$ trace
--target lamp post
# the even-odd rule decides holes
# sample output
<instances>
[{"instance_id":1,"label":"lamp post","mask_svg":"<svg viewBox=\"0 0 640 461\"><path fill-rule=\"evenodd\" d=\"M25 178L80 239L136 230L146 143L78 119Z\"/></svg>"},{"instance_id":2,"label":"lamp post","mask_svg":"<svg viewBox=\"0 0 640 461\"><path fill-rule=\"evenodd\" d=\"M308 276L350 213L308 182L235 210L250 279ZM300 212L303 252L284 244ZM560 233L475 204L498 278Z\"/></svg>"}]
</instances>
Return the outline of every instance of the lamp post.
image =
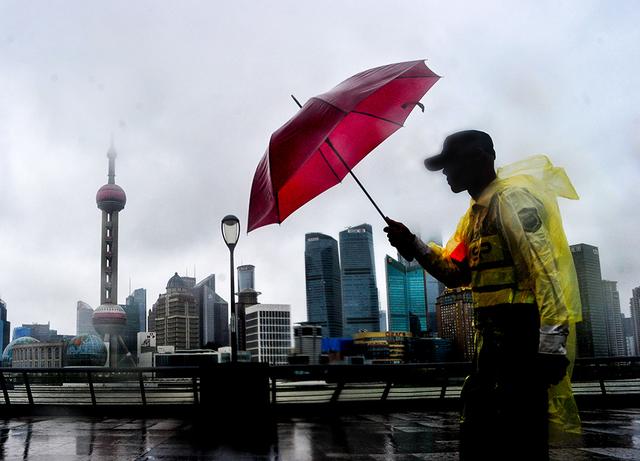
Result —
<instances>
[{"instance_id":1,"label":"lamp post","mask_svg":"<svg viewBox=\"0 0 640 461\"><path fill-rule=\"evenodd\" d=\"M237 360L238 345L237 338L237 321L235 297L234 262L234 249L239 239L240 233L240 223L238 218L233 215L227 215L222 220L221 227L223 238L230 252L230 288L231 324L231 362L236 364Z\"/></svg>"}]
</instances>

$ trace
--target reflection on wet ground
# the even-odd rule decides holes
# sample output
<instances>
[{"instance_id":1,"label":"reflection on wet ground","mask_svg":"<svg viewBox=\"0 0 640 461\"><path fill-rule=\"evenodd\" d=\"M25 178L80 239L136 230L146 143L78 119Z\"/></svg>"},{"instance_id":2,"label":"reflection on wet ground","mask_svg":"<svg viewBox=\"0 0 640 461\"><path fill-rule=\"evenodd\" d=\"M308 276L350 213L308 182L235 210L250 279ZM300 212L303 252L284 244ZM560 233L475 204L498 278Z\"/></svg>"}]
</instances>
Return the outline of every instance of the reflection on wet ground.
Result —
<instances>
[{"instance_id":1,"label":"reflection on wet ground","mask_svg":"<svg viewBox=\"0 0 640 461\"><path fill-rule=\"evenodd\" d=\"M232 460L236 459L267 460L438 460L458 459L457 417L455 412L434 411L384 414L366 414L332 417L280 418L277 422L250 429L246 427L233 433L222 431L209 424L173 419L157 419L74 417L28 417L0 420L0 460ZM640 460L640 409L583 411L584 433L582 437L553 443L552 460Z\"/></svg>"}]
</instances>

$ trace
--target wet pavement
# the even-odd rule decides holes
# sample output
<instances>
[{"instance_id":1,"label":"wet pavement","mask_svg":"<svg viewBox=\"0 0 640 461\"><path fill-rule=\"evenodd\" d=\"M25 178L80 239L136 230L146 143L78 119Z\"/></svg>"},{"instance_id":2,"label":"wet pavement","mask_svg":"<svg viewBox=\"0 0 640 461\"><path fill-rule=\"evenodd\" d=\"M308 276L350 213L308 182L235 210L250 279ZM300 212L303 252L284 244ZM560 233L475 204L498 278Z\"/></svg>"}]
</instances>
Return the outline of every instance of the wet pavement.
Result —
<instances>
[{"instance_id":1,"label":"wet pavement","mask_svg":"<svg viewBox=\"0 0 640 461\"><path fill-rule=\"evenodd\" d=\"M232 434L222 432L211 424L172 419L155 419L76 417L25 417L0 420L0 459L11 460L312 460L454 460L458 458L458 429L456 412L432 411L383 414L366 414L331 417L281 418L276 422L253 428L246 426ZM591 410L582 412L584 436L552 444L551 460L640 460L640 409L619 409L615 410Z\"/></svg>"}]
</instances>

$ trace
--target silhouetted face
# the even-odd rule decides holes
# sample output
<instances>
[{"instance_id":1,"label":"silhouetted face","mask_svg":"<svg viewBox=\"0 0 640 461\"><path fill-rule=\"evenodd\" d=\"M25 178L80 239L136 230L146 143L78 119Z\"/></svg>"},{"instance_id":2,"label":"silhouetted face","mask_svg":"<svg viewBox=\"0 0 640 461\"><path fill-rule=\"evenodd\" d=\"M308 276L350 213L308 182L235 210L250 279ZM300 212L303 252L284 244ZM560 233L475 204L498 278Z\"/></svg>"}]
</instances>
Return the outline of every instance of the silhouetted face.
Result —
<instances>
[{"instance_id":1,"label":"silhouetted face","mask_svg":"<svg viewBox=\"0 0 640 461\"><path fill-rule=\"evenodd\" d=\"M495 176L494 167L495 154L492 141L489 135L483 132L475 130L467 130L454 133L445 139L441 153L425 159L425 167L431 171L442 170L452 191L456 193L468 190L472 193L479 188L483 188Z\"/></svg>"},{"instance_id":2,"label":"silhouetted face","mask_svg":"<svg viewBox=\"0 0 640 461\"><path fill-rule=\"evenodd\" d=\"M480 147L468 144L458 144L450 147L450 158L442 171L446 178L451 190L455 193L466 191L479 181L481 175L485 173L488 159Z\"/></svg>"}]
</instances>

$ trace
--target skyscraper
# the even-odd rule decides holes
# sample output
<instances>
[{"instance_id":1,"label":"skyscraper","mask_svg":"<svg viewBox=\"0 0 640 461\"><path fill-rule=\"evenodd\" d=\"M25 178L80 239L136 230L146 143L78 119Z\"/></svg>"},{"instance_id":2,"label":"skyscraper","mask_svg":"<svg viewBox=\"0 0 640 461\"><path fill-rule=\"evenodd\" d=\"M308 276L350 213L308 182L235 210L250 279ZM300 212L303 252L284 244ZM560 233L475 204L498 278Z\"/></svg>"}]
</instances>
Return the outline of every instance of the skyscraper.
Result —
<instances>
[{"instance_id":1,"label":"skyscraper","mask_svg":"<svg viewBox=\"0 0 640 461\"><path fill-rule=\"evenodd\" d=\"M93 326L92 319L94 311L92 307L88 303L81 301L77 301L76 318L76 336L91 334L97 334Z\"/></svg>"},{"instance_id":2,"label":"skyscraper","mask_svg":"<svg viewBox=\"0 0 640 461\"><path fill-rule=\"evenodd\" d=\"M619 295L617 288L617 281L602 280L604 301L606 309L607 321L607 332L609 351L609 356L624 356L627 354L626 347L626 342L623 329L622 318Z\"/></svg>"},{"instance_id":3,"label":"skyscraper","mask_svg":"<svg viewBox=\"0 0 640 461\"><path fill-rule=\"evenodd\" d=\"M258 304L258 297L261 293L254 289L248 288L237 293L238 298L236 303L237 321L237 328L238 350L243 351L247 351L246 324L246 308ZM226 308L226 302L222 298L218 298L225 303L225 310Z\"/></svg>"},{"instance_id":4,"label":"skyscraper","mask_svg":"<svg viewBox=\"0 0 640 461\"><path fill-rule=\"evenodd\" d=\"M310 323L321 326L324 335L331 337L341 337L343 333L343 325L342 292L338 245L334 238L320 233L307 233L305 237L305 274L306 288L307 318Z\"/></svg>"},{"instance_id":5,"label":"skyscraper","mask_svg":"<svg viewBox=\"0 0 640 461\"><path fill-rule=\"evenodd\" d=\"M432 335L436 336L438 331L437 318L437 312L436 305L438 296L445 290L445 285L427 272L425 272L427 315L427 321L426 330ZM441 246L441 241L436 238L432 238L431 241Z\"/></svg>"},{"instance_id":6,"label":"skyscraper","mask_svg":"<svg viewBox=\"0 0 640 461\"><path fill-rule=\"evenodd\" d=\"M146 290L143 288L137 288L126 299L126 303L124 307L127 316L127 320L123 337L125 343L128 351L133 354L137 354L137 337L139 332L146 331Z\"/></svg>"},{"instance_id":7,"label":"skyscraper","mask_svg":"<svg viewBox=\"0 0 640 461\"><path fill-rule=\"evenodd\" d=\"M228 318L228 305L215 291L215 274L212 274L207 277L196 284L192 291L195 297L200 319L200 342L202 346L207 345L212 345L216 348L229 345Z\"/></svg>"},{"instance_id":8,"label":"skyscraper","mask_svg":"<svg viewBox=\"0 0 640 461\"><path fill-rule=\"evenodd\" d=\"M295 354L308 357L309 359L308 363L313 365L319 363L321 353L322 337L322 327L308 322L303 322L297 325L294 325L293 329L294 335L294 350Z\"/></svg>"},{"instance_id":9,"label":"skyscraper","mask_svg":"<svg viewBox=\"0 0 640 461\"><path fill-rule=\"evenodd\" d=\"M453 289L446 289L437 299L438 332L440 337L452 341L452 350L455 360L471 360L474 353L473 302L472 293L470 289L466 288L457 288Z\"/></svg>"},{"instance_id":10,"label":"skyscraper","mask_svg":"<svg viewBox=\"0 0 640 461\"><path fill-rule=\"evenodd\" d=\"M291 345L291 333L290 306L281 304L257 304L257 305L246 307L247 351L251 353L253 361L266 362L272 365L280 365L287 364L287 359Z\"/></svg>"},{"instance_id":11,"label":"skyscraper","mask_svg":"<svg viewBox=\"0 0 640 461\"><path fill-rule=\"evenodd\" d=\"M630 299L630 304L631 320L633 332L634 346L633 355L640 355L640 286L632 289L632 296Z\"/></svg>"},{"instance_id":12,"label":"skyscraper","mask_svg":"<svg viewBox=\"0 0 640 461\"><path fill-rule=\"evenodd\" d=\"M146 289L142 288L138 288L133 290L132 294L127 297L126 304L129 305L136 305L138 308L138 323L140 328L139 332L147 331L146 319L147 307L147 294Z\"/></svg>"},{"instance_id":13,"label":"skyscraper","mask_svg":"<svg viewBox=\"0 0 640 461\"><path fill-rule=\"evenodd\" d=\"M609 352L609 343L607 335L607 316L604 298L598 247L586 244L571 245L571 250L577 275L582 306L582 321L576 325L577 339L577 351L579 357L607 356Z\"/></svg>"},{"instance_id":14,"label":"skyscraper","mask_svg":"<svg viewBox=\"0 0 640 461\"><path fill-rule=\"evenodd\" d=\"M255 289L255 266L251 265L242 265L237 267L238 289L238 293L246 289Z\"/></svg>"},{"instance_id":15,"label":"skyscraper","mask_svg":"<svg viewBox=\"0 0 640 461\"><path fill-rule=\"evenodd\" d=\"M10 323L7 319L7 312L6 303L0 298L0 354L9 343L10 341Z\"/></svg>"},{"instance_id":16,"label":"skyscraper","mask_svg":"<svg viewBox=\"0 0 640 461\"><path fill-rule=\"evenodd\" d=\"M389 331L410 331L410 321L411 315L416 316L418 331L427 331L427 323L426 284L425 270L415 261L410 262L401 257L397 260L388 255L385 258L385 270L387 289L387 306L389 314Z\"/></svg>"},{"instance_id":17,"label":"skyscraper","mask_svg":"<svg viewBox=\"0 0 640 461\"><path fill-rule=\"evenodd\" d=\"M380 330L384 332L388 331L387 313L388 312L380 308L379 315L379 320Z\"/></svg>"},{"instance_id":18,"label":"skyscraper","mask_svg":"<svg viewBox=\"0 0 640 461\"><path fill-rule=\"evenodd\" d=\"M108 182L98 190L96 197L97 206L102 211L101 244L101 269L100 292L101 305L93 312L93 324L96 331L104 340L109 342L109 366L118 367L118 349L123 343L121 335L126 325L126 313L118 303L118 247L119 213L126 205L126 196L124 190L119 186L115 184L115 161L117 154L112 144L107 154L108 160Z\"/></svg>"},{"instance_id":19,"label":"skyscraper","mask_svg":"<svg viewBox=\"0 0 640 461\"><path fill-rule=\"evenodd\" d=\"M363 224L347 229L339 233L339 240L342 284L343 330L343 336L350 336L363 330L370 331L379 331L379 302L375 268L372 229L369 224Z\"/></svg>"},{"instance_id":20,"label":"skyscraper","mask_svg":"<svg viewBox=\"0 0 640 461\"><path fill-rule=\"evenodd\" d=\"M157 345L171 345L181 350L200 348L199 323L200 318L196 304L196 300L191 291L189 280L185 282L176 272L168 281L165 294L161 294L153 307L154 325Z\"/></svg>"},{"instance_id":21,"label":"skyscraper","mask_svg":"<svg viewBox=\"0 0 640 461\"><path fill-rule=\"evenodd\" d=\"M625 347L627 356L636 356L636 346L634 334L633 321L633 317L627 317L623 314L621 314L623 328L623 332L625 340Z\"/></svg>"},{"instance_id":22,"label":"skyscraper","mask_svg":"<svg viewBox=\"0 0 640 461\"><path fill-rule=\"evenodd\" d=\"M14 327L13 332L13 340L24 337L30 337L36 339L41 342L47 343L48 342L59 342L73 337L73 335L64 335L58 334L58 330L50 328L50 322L43 324L35 323L31 324L23 324L20 326Z\"/></svg>"}]
</instances>

